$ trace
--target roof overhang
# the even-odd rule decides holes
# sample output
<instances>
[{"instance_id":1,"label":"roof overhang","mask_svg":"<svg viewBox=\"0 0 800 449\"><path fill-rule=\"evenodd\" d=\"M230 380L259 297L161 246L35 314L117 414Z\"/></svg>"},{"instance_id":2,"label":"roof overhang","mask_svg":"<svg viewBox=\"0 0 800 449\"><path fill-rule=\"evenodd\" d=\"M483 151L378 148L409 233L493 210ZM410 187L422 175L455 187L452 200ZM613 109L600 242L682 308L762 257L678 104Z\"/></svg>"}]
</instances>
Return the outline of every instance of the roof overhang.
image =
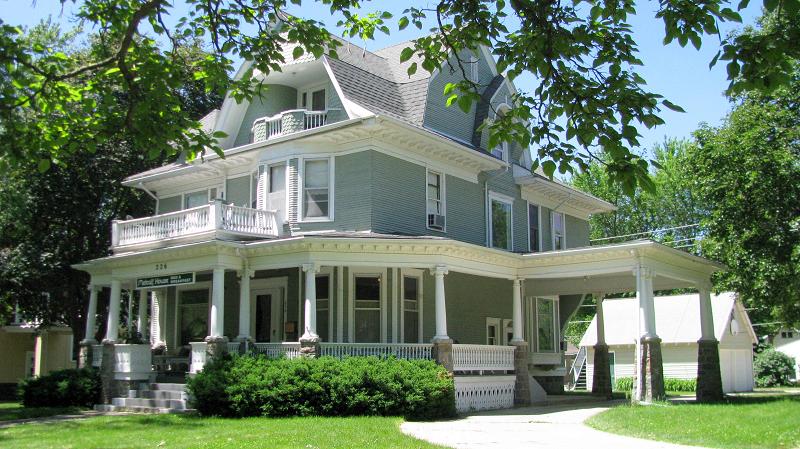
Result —
<instances>
[{"instance_id":1,"label":"roof overhang","mask_svg":"<svg viewBox=\"0 0 800 449\"><path fill-rule=\"evenodd\" d=\"M514 164L513 168L515 182L520 185L523 198L537 204L581 218L586 219L593 214L611 212L617 209L613 204L579 190L552 180Z\"/></svg>"}]
</instances>

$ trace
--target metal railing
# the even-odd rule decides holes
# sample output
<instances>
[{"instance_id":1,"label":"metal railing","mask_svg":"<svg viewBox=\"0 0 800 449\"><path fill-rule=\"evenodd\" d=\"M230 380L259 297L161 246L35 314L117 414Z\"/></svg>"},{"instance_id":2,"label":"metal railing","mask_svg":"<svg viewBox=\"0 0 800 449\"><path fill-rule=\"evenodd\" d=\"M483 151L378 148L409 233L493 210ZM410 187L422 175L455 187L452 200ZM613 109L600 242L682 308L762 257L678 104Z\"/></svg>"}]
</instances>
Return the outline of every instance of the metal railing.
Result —
<instances>
[{"instance_id":1,"label":"metal railing","mask_svg":"<svg viewBox=\"0 0 800 449\"><path fill-rule=\"evenodd\" d=\"M577 384L580 377L581 373L585 367L586 363L587 355L587 349L585 346L581 346L577 354L569 371L568 376L568 384L567 386L568 390L574 390Z\"/></svg>"}]
</instances>

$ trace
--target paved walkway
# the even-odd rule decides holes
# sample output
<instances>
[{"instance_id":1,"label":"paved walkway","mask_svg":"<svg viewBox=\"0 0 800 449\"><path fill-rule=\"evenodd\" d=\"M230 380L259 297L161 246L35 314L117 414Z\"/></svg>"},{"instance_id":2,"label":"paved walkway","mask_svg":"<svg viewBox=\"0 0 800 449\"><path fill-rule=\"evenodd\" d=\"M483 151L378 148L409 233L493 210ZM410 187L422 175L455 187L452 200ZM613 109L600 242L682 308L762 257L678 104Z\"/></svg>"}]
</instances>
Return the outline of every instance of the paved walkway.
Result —
<instances>
[{"instance_id":1,"label":"paved walkway","mask_svg":"<svg viewBox=\"0 0 800 449\"><path fill-rule=\"evenodd\" d=\"M623 449L678 449L690 447L616 435L595 430L583 424L586 419L609 408L609 402L591 403L538 406L480 413L449 421L429 422L404 422L400 429L407 434L437 444L460 449L513 449L517 448L534 449L572 449L584 447Z\"/></svg>"}]
</instances>

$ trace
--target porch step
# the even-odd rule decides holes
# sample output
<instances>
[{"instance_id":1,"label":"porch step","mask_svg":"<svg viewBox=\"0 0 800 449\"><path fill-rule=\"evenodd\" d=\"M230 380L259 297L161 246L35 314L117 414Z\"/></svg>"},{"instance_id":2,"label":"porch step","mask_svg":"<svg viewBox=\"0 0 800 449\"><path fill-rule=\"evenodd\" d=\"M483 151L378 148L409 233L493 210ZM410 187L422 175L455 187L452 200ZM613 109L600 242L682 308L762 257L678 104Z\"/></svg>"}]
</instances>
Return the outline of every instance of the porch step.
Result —
<instances>
[{"instance_id":1,"label":"porch step","mask_svg":"<svg viewBox=\"0 0 800 449\"><path fill-rule=\"evenodd\" d=\"M188 408L188 395L185 384L179 383L146 383L140 384L140 390L129 390L126 397L116 397L111 399L111 404L99 404L95 406L95 410L102 411L116 411L140 413L191 413L196 410Z\"/></svg>"}]
</instances>

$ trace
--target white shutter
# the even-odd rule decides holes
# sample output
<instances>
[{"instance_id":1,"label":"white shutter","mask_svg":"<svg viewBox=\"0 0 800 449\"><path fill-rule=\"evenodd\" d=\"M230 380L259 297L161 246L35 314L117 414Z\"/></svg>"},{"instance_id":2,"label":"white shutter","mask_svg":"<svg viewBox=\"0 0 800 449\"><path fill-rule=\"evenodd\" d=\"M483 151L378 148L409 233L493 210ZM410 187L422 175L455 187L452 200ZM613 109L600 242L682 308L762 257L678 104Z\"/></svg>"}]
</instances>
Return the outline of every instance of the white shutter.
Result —
<instances>
[{"instance_id":1,"label":"white shutter","mask_svg":"<svg viewBox=\"0 0 800 449\"><path fill-rule=\"evenodd\" d=\"M267 171L265 170L265 166L259 166L256 189L256 208L260 210L265 210L267 207L266 188L267 190Z\"/></svg>"}]
</instances>

